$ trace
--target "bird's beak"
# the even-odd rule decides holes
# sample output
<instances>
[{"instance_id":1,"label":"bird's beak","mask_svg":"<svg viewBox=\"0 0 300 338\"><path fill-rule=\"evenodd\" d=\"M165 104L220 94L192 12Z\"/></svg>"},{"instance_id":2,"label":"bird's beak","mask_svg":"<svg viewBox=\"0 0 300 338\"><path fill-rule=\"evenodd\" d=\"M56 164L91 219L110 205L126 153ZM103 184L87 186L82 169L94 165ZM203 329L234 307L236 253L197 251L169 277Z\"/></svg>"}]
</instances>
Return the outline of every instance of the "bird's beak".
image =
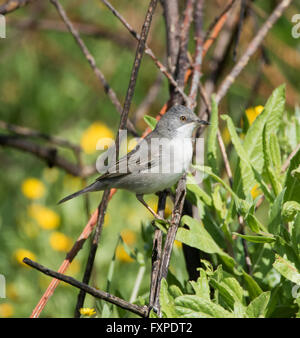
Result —
<instances>
[{"instance_id":1,"label":"bird's beak","mask_svg":"<svg viewBox=\"0 0 300 338\"><path fill-rule=\"evenodd\" d=\"M196 122L201 125L209 125L211 124L207 121L199 119L198 118Z\"/></svg>"}]
</instances>

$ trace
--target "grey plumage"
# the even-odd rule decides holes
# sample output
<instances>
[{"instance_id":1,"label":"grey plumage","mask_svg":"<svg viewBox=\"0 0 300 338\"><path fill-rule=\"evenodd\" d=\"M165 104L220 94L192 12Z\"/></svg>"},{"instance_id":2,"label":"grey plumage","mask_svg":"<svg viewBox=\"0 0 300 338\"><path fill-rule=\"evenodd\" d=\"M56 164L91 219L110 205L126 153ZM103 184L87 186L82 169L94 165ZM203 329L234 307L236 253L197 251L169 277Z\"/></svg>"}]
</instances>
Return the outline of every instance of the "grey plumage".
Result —
<instances>
[{"instance_id":1,"label":"grey plumage","mask_svg":"<svg viewBox=\"0 0 300 338\"><path fill-rule=\"evenodd\" d=\"M166 112L158 122L155 129L149 134L130 152L108 168L107 172L101 176L93 183L85 188L70 195L62 199L59 204L78 196L87 192L104 190L108 188L113 188L124 189L135 192L138 196L163 190L171 186L177 182L187 168L192 158L192 144L191 140L179 156L180 143L183 143L184 138L191 139L193 131L198 124L209 124L208 122L201 120L188 108L180 105L176 105ZM150 146L154 140L165 140L164 146L160 147L158 151L153 153ZM168 151L174 151L174 158L169 160L169 156ZM170 169L164 171L169 165ZM144 148L143 144L149 146ZM177 166L177 170L173 169Z\"/></svg>"}]
</instances>

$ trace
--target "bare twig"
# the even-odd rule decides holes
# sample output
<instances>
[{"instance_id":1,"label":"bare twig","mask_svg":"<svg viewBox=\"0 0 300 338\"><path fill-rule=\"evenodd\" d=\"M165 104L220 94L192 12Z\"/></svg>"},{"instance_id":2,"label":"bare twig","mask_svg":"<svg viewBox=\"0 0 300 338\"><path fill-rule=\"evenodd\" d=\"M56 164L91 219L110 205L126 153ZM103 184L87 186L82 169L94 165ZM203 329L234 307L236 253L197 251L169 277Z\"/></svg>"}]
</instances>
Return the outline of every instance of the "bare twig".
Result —
<instances>
[{"instance_id":1,"label":"bare twig","mask_svg":"<svg viewBox=\"0 0 300 338\"><path fill-rule=\"evenodd\" d=\"M185 102L188 102L189 100L187 96L184 92L178 85L176 81L173 77L167 70L167 69L158 59L153 52L148 46L149 45L145 44L145 54L149 55L151 57L155 64L161 72L161 73L165 75L171 84L175 87L182 97ZM101 0L112 12L121 22L128 30L135 39L140 40L140 36L131 26L119 12L106 0Z\"/></svg>"},{"instance_id":2,"label":"bare twig","mask_svg":"<svg viewBox=\"0 0 300 338\"><path fill-rule=\"evenodd\" d=\"M162 256L162 237L163 235L161 230L157 228L154 233L153 241L152 254L152 258L151 281L150 289L149 304L149 309L156 308L159 312L159 295L157 295L158 286L159 280L159 270L161 262ZM163 218L164 218L165 205L166 205L167 192L165 190L159 194L158 207L157 214Z\"/></svg>"},{"instance_id":3,"label":"bare twig","mask_svg":"<svg viewBox=\"0 0 300 338\"><path fill-rule=\"evenodd\" d=\"M194 0L187 0L187 2L185 10L184 17L181 28L178 59L176 69L176 80L179 88L182 89L184 88L185 76L189 63L187 55L189 38L189 32L192 20L193 20L193 14ZM178 92L175 90L171 99L173 104L179 104L182 100ZM189 100L188 103L189 106Z\"/></svg>"},{"instance_id":4,"label":"bare twig","mask_svg":"<svg viewBox=\"0 0 300 338\"><path fill-rule=\"evenodd\" d=\"M97 227L96 227L94 236L92 242L88 259L85 270L83 279L83 283L87 284L89 283L95 258L98 247L99 240L101 235L104 221L105 214L110 197L110 190L105 190L100 204L99 203L98 212ZM83 306L85 297L85 291L81 289L78 295L77 302L75 310L75 317L80 317L80 310Z\"/></svg>"},{"instance_id":5,"label":"bare twig","mask_svg":"<svg viewBox=\"0 0 300 338\"><path fill-rule=\"evenodd\" d=\"M179 15L178 0L160 0L163 8L164 21L165 21L167 40L166 38L167 46L167 52L168 68L172 75L174 76L178 55L179 49Z\"/></svg>"},{"instance_id":6,"label":"bare twig","mask_svg":"<svg viewBox=\"0 0 300 338\"><path fill-rule=\"evenodd\" d=\"M203 35L203 0L198 0L195 7L194 22L195 20L195 30L196 48L193 69L193 73L190 90L189 96L190 100L190 109L194 109L196 105L196 101L199 83L200 83L201 71L202 58L203 38L202 33Z\"/></svg>"},{"instance_id":7,"label":"bare twig","mask_svg":"<svg viewBox=\"0 0 300 338\"><path fill-rule=\"evenodd\" d=\"M237 77L247 64L250 58L256 51L269 31L277 20L279 19L283 12L290 4L293 0L282 0L275 9L260 29L257 34L249 44L245 52L236 64L231 71L223 81L217 93L216 97L216 101L220 102L221 100L226 94L228 90Z\"/></svg>"},{"instance_id":8,"label":"bare twig","mask_svg":"<svg viewBox=\"0 0 300 338\"><path fill-rule=\"evenodd\" d=\"M290 162L292 159L296 154L299 151L300 147L300 142L296 147L290 154L282 166L281 171L281 172L285 172L288 167L289 167L290 163Z\"/></svg>"},{"instance_id":9,"label":"bare twig","mask_svg":"<svg viewBox=\"0 0 300 338\"><path fill-rule=\"evenodd\" d=\"M88 238L97 222L98 216L98 208L92 215L84 229L71 249L67 254L65 259L58 270L58 272L63 274L68 268L74 258L82 247L86 240ZM45 292L32 312L30 318L37 318L40 314L46 305L49 299L58 285L59 283L59 279L53 279L49 285Z\"/></svg>"},{"instance_id":10,"label":"bare twig","mask_svg":"<svg viewBox=\"0 0 300 338\"><path fill-rule=\"evenodd\" d=\"M34 0L9 0L4 4L0 6L0 13L1 15L5 15L14 11L19 8L24 6L33 1Z\"/></svg>"},{"instance_id":11,"label":"bare twig","mask_svg":"<svg viewBox=\"0 0 300 338\"><path fill-rule=\"evenodd\" d=\"M57 154L57 148L53 147L42 146L22 137L14 135L6 135L0 134L0 145L5 146L12 147L32 154L41 159L45 160L50 167L56 166L64 170L68 173L75 176L84 177L88 177L96 172L96 168L93 166L87 166L81 167L72 163L66 159L62 157Z\"/></svg>"},{"instance_id":12,"label":"bare twig","mask_svg":"<svg viewBox=\"0 0 300 338\"><path fill-rule=\"evenodd\" d=\"M118 99L116 94L112 88L111 88L100 69L97 66L94 58L91 54L83 41L80 37L78 32L73 25L67 15L64 9L58 0L49 0L56 8L60 16L64 22L77 43L88 62L95 74L98 79L103 86L106 93L117 110L121 115L122 107ZM138 135L132 123L128 120L127 124L128 130L136 136Z\"/></svg>"},{"instance_id":13,"label":"bare twig","mask_svg":"<svg viewBox=\"0 0 300 338\"><path fill-rule=\"evenodd\" d=\"M77 280L70 276L68 276L45 267L42 265L29 259L26 256L23 260L24 263L32 267L45 274L54 278L65 282L85 292L90 294L95 297L109 302L122 308L132 312L142 317L146 317L149 309L145 306L143 307L132 304L120 298L106 292L97 289L81 282Z\"/></svg>"}]
</instances>

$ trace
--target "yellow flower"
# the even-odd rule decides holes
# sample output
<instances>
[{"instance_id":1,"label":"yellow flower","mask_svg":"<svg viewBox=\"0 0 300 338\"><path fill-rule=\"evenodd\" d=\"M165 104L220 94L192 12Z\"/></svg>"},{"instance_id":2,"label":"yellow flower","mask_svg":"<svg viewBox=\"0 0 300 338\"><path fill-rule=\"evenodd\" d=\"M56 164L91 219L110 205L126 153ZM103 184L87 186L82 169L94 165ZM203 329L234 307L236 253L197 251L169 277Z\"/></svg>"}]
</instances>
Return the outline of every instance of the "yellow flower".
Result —
<instances>
[{"instance_id":1,"label":"yellow flower","mask_svg":"<svg viewBox=\"0 0 300 338\"><path fill-rule=\"evenodd\" d=\"M38 199L42 197L45 193L45 187L43 183L39 180L35 178L29 178L23 181L21 189L22 189L22 192L27 198L32 199Z\"/></svg>"},{"instance_id":2,"label":"yellow flower","mask_svg":"<svg viewBox=\"0 0 300 338\"><path fill-rule=\"evenodd\" d=\"M49 208L37 204L33 204L29 206L28 211L29 215L34 219L35 219L41 228L46 229L54 229L58 227L60 223L60 216Z\"/></svg>"},{"instance_id":3,"label":"yellow flower","mask_svg":"<svg viewBox=\"0 0 300 338\"><path fill-rule=\"evenodd\" d=\"M114 140L114 135L111 129L110 129L104 124L100 122L94 122L89 128L85 130L82 136L80 144L83 149L85 153L90 154L94 153L96 150L96 145L98 149L101 149L101 147L110 146ZM111 141L108 140L111 139Z\"/></svg>"},{"instance_id":4,"label":"yellow flower","mask_svg":"<svg viewBox=\"0 0 300 338\"><path fill-rule=\"evenodd\" d=\"M82 315L91 317L92 316L95 314L96 314L96 312L94 308L80 308L80 314Z\"/></svg>"},{"instance_id":5,"label":"yellow flower","mask_svg":"<svg viewBox=\"0 0 300 338\"><path fill-rule=\"evenodd\" d=\"M53 232L50 237L50 244L53 249L57 251L61 251L66 252L70 250L72 246L72 240L61 232Z\"/></svg>"},{"instance_id":6,"label":"yellow flower","mask_svg":"<svg viewBox=\"0 0 300 338\"><path fill-rule=\"evenodd\" d=\"M165 218L167 218L172 214L173 206L172 202L171 202L168 198L166 202L165 213ZM152 198L148 203L149 206L156 212L157 212L158 200L157 198ZM151 215L147 210L147 214L150 218L151 216Z\"/></svg>"},{"instance_id":7,"label":"yellow flower","mask_svg":"<svg viewBox=\"0 0 300 338\"><path fill-rule=\"evenodd\" d=\"M126 251L122 245L118 245L117 249L116 250L116 258L121 261L124 262L133 262L134 260L133 258L128 255Z\"/></svg>"},{"instance_id":8,"label":"yellow flower","mask_svg":"<svg viewBox=\"0 0 300 338\"><path fill-rule=\"evenodd\" d=\"M6 288L6 292L7 298L14 300L17 300L19 298L19 294L18 294L16 286L12 283L9 283Z\"/></svg>"},{"instance_id":9,"label":"yellow flower","mask_svg":"<svg viewBox=\"0 0 300 338\"><path fill-rule=\"evenodd\" d=\"M124 242L128 245L134 244L136 240L136 236L134 232L131 230L126 229L121 232L121 236Z\"/></svg>"},{"instance_id":10,"label":"yellow flower","mask_svg":"<svg viewBox=\"0 0 300 338\"><path fill-rule=\"evenodd\" d=\"M263 111L264 107L261 105L254 107L247 108L245 112L248 120L249 124L250 125L254 122L258 115Z\"/></svg>"},{"instance_id":11,"label":"yellow flower","mask_svg":"<svg viewBox=\"0 0 300 338\"><path fill-rule=\"evenodd\" d=\"M12 316L14 312L13 306L11 304L7 303L4 303L0 304L0 318L7 318L12 317Z\"/></svg>"},{"instance_id":12,"label":"yellow flower","mask_svg":"<svg viewBox=\"0 0 300 338\"><path fill-rule=\"evenodd\" d=\"M174 245L178 248L182 248L182 242L178 241L179 240L175 240L174 243Z\"/></svg>"},{"instance_id":13,"label":"yellow flower","mask_svg":"<svg viewBox=\"0 0 300 338\"><path fill-rule=\"evenodd\" d=\"M21 249L17 249L14 253L14 257L15 259L20 265L28 267L24 262L23 264L23 259L26 257L32 260L36 260L36 258L35 254L30 251L26 249L20 248Z\"/></svg>"},{"instance_id":14,"label":"yellow flower","mask_svg":"<svg viewBox=\"0 0 300 338\"><path fill-rule=\"evenodd\" d=\"M261 193L262 195L262 191L259 189L259 185L257 184L255 184L251 190L251 195L254 200L257 196L258 197Z\"/></svg>"},{"instance_id":15,"label":"yellow flower","mask_svg":"<svg viewBox=\"0 0 300 338\"><path fill-rule=\"evenodd\" d=\"M230 141L231 138L227 127L225 126L222 131L221 136L222 134L222 138L225 144L226 145L227 145L231 142Z\"/></svg>"}]
</instances>

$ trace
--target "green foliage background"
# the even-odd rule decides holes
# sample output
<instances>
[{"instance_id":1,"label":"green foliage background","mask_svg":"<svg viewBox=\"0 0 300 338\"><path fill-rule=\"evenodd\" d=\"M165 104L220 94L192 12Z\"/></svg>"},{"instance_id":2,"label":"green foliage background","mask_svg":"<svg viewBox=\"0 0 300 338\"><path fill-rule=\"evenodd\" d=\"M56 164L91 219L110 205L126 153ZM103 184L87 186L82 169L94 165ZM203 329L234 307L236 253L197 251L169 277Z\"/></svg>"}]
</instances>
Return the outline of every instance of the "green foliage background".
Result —
<instances>
[{"instance_id":1,"label":"green foliage background","mask_svg":"<svg viewBox=\"0 0 300 338\"><path fill-rule=\"evenodd\" d=\"M182 221L189 229L180 228L177 236L178 240L209 254L210 262L202 261L198 282L189 282L181 246L174 247L168 281L164 281L161 294L163 316L212 317L246 316L251 317L299 317L299 300L293 297L291 288L299 282L300 190L299 170L300 152L297 153L284 173L279 169L300 141L300 112L296 105L299 100L299 40L291 38L291 15L300 12L300 5L294 3L274 27L264 43L271 63L263 73L261 86L252 103L266 107L252 125L242 124L259 60L257 55L233 85L218 111L224 117L219 120L221 130L227 129L230 135L226 149L230 156L234 185L230 189L216 141L216 128L210 128L206 139L206 168L195 168L206 172L203 186L188 185L188 198L199 207L199 221L185 216ZM34 15L33 8L38 11L39 20L60 21L54 7L46 2L41 5L32 4L7 16L7 38L0 40L1 51L0 112L1 120L62 137L79 144L83 133L93 122L100 121L115 132L118 128L119 116L96 79L70 34L48 29L20 29L17 24ZM46 164L28 154L10 148L0 148L1 173L0 180L0 272L5 276L7 285L7 299L0 299L0 305L9 304L11 317L28 317L51 279L20 264L15 257L16 249L26 249L33 253L37 261L57 270L66 253L54 250L49 240L53 231L59 231L75 241L88 220L84 199L80 198L58 207L57 201L86 183L75 180L56 168L45 170ZM146 267L136 301L140 304L147 302L150 282L151 254L153 228L150 224L151 218L132 194L120 190L109 203L107 223L103 231L91 283L97 287L129 300L139 271ZM97 25L124 38L127 43L83 36L87 45L110 84L122 101L125 96L136 44L116 19L97 1L67 1L63 4L72 20ZM22 194L21 185L29 177L35 177L46 185L46 194L37 202L56 212L60 217L60 228L53 230L42 229L29 217L28 208L32 202ZM42 313L43 317L73 317L78 291L61 283ZM151 60L145 56L142 63L131 111L135 111L157 77L157 69ZM142 23L148 2L133 0L129 2L111 1L138 31ZM162 60L165 54L165 34L159 6L154 19L149 44ZM97 316L126 317L134 315L88 297L84 306L97 308ZM133 259L130 263L115 256L115 249L120 242L119 233L129 229L135 236L130 245L122 244ZM247 274L241 235L237 233L239 229L237 214L243 215L246 225L244 238L247 242L252 263L252 275ZM78 279L82 278L89 247L88 241L76 258L76 268L68 273ZM158 96L146 114L156 115L168 98L168 83L164 80ZM240 55L244 50L253 31L251 22L245 25L239 49ZM205 22L206 29L214 17L219 2L213 1L207 4ZM250 191L257 183L265 200L257 210ZM273 0L263 2L255 1L256 6L269 14L273 6ZM97 207L102 193L94 193L89 198L91 211ZM98 154L84 154L84 164L94 164ZM74 161L72 152L60 148L60 154ZM203 64L203 81L209 73L209 61ZM233 67L232 58L228 57L224 74ZM142 118L138 123L138 130L143 131L146 124ZM213 119L217 121L218 110L215 106Z\"/></svg>"}]
</instances>

